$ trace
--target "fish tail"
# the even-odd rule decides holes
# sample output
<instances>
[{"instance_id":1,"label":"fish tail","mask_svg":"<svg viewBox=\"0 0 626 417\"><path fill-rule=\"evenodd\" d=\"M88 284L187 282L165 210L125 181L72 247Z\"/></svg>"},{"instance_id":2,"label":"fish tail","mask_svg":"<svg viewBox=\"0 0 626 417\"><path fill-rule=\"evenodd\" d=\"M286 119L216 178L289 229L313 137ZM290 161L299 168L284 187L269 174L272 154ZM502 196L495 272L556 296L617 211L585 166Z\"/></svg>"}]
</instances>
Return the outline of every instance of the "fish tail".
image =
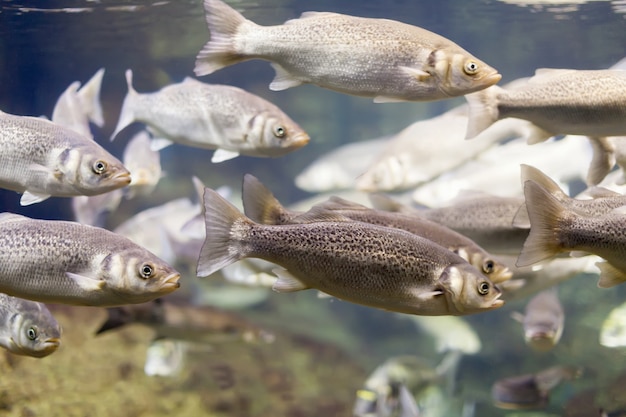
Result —
<instances>
[{"instance_id":1,"label":"fish tail","mask_svg":"<svg viewBox=\"0 0 626 417\"><path fill-rule=\"evenodd\" d=\"M593 151L592 158L587 174L586 183L591 186L599 184L613 168L616 162L615 151L615 147L612 141L606 137L589 137L588 139Z\"/></svg>"},{"instance_id":2,"label":"fish tail","mask_svg":"<svg viewBox=\"0 0 626 417\"><path fill-rule=\"evenodd\" d=\"M107 319L96 332L96 336L107 331L121 327L130 323L130 317L126 311L123 307L115 307L111 308L107 308Z\"/></svg>"},{"instance_id":3,"label":"fish tail","mask_svg":"<svg viewBox=\"0 0 626 417\"><path fill-rule=\"evenodd\" d=\"M245 215L256 222L263 224L280 224L285 222L282 220L290 215L287 211L275 197L270 190L261 183L257 178L250 174L244 176L242 197Z\"/></svg>"},{"instance_id":4,"label":"fish tail","mask_svg":"<svg viewBox=\"0 0 626 417\"><path fill-rule=\"evenodd\" d=\"M215 191L209 188L205 188L203 197L206 237L200 253L197 268L197 276L202 277L208 276L226 266L246 257L245 251L240 243L245 237L240 235L245 232L241 229L247 225L251 227L254 223Z\"/></svg>"},{"instance_id":5,"label":"fish tail","mask_svg":"<svg viewBox=\"0 0 626 417\"><path fill-rule=\"evenodd\" d=\"M105 69L102 68L97 71L87 83L83 85L81 89L77 93L87 116L93 123L101 128L104 124L103 112L100 100L100 92Z\"/></svg>"},{"instance_id":6,"label":"fish tail","mask_svg":"<svg viewBox=\"0 0 626 417\"><path fill-rule=\"evenodd\" d=\"M534 181L527 181L524 185L524 189L528 214L530 221L530 231L525 243L516 263L517 267L527 266L552 257L563 251L561 247L559 239L555 231L559 224L566 210L558 200L551 193Z\"/></svg>"},{"instance_id":7,"label":"fish tail","mask_svg":"<svg viewBox=\"0 0 626 417\"><path fill-rule=\"evenodd\" d=\"M210 34L210 39L196 57L194 72L197 76L207 75L227 66L243 61L248 58L239 54L233 44L233 39L237 34L242 24L254 24L246 19L238 12L220 0L204 0L204 6L206 13L206 20Z\"/></svg>"},{"instance_id":8,"label":"fish tail","mask_svg":"<svg viewBox=\"0 0 626 417\"><path fill-rule=\"evenodd\" d=\"M570 198L559 186L559 185L544 173L538 169L529 165L521 164L521 182L523 188L526 181L533 181L538 184L551 194L556 197L560 202ZM525 202L517 212L513 220L513 226L520 228L530 228L530 222Z\"/></svg>"},{"instance_id":9,"label":"fish tail","mask_svg":"<svg viewBox=\"0 0 626 417\"><path fill-rule=\"evenodd\" d=\"M471 94L465 95L469 105L469 117L465 140L472 139L497 121L499 116L497 96L503 89L495 85Z\"/></svg>"},{"instance_id":10,"label":"fish tail","mask_svg":"<svg viewBox=\"0 0 626 417\"><path fill-rule=\"evenodd\" d=\"M133 77L132 70L128 69L125 73L125 76L128 88L128 91L123 103L120 113L120 116L115 130L111 136L111 140L112 142L119 132L132 123L135 119L134 108L135 110L135 99L138 95L137 91L133 88L132 81Z\"/></svg>"}]
</instances>

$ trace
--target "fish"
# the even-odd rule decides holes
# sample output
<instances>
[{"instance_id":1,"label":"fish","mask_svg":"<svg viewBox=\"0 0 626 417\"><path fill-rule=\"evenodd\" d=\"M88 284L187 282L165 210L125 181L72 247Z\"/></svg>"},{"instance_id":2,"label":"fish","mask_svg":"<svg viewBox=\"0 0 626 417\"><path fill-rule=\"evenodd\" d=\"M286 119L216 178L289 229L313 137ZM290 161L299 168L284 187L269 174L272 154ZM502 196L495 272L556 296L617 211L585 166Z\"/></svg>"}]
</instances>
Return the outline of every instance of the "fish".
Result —
<instances>
[{"instance_id":1,"label":"fish","mask_svg":"<svg viewBox=\"0 0 626 417\"><path fill-rule=\"evenodd\" d=\"M413 188L437 178L473 159L505 140L524 136L528 122L517 119L509 119L498 122L483 133L474 141L464 142L464 136L468 120L467 111L464 106L431 118L415 122L391 137L386 147L376 154L376 160L357 178L356 189L369 192L399 191Z\"/></svg>"},{"instance_id":2,"label":"fish","mask_svg":"<svg viewBox=\"0 0 626 417\"><path fill-rule=\"evenodd\" d=\"M112 306L145 302L171 292L179 288L180 273L145 249L125 238L108 230L67 221L44 220L32 219L25 216L5 212L0 214L0 292L13 296L40 302L92 306Z\"/></svg>"},{"instance_id":3,"label":"fish","mask_svg":"<svg viewBox=\"0 0 626 417\"><path fill-rule=\"evenodd\" d=\"M96 332L96 335L134 323L139 323L152 328L155 332L154 340L163 339L171 339L181 341L200 343L209 343L235 341L242 341L251 342L262 341L270 343L274 340L273 334L260 328L244 318L232 312L209 306L199 306L176 303L159 298L147 303L120 306L107 309L107 318Z\"/></svg>"},{"instance_id":4,"label":"fish","mask_svg":"<svg viewBox=\"0 0 626 417\"><path fill-rule=\"evenodd\" d=\"M187 349L186 344L177 340L165 339L158 339L152 341L146 352L146 358L144 366L144 373L148 376L173 377L181 373L183 369L185 361L185 356Z\"/></svg>"},{"instance_id":5,"label":"fish","mask_svg":"<svg viewBox=\"0 0 626 417\"><path fill-rule=\"evenodd\" d=\"M554 348L558 343L562 335L564 326L565 316L562 305L559 300L556 287L552 287L538 293L529 300L525 309L525 314L513 314L512 317L522 323L524 332L524 341L534 350L540 352L546 352Z\"/></svg>"},{"instance_id":6,"label":"fish","mask_svg":"<svg viewBox=\"0 0 626 417\"><path fill-rule=\"evenodd\" d=\"M543 370L534 374L527 374L500 379L493 384L491 393L494 404L498 408L510 410L539 409L544 408L549 403L549 392L563 381L570 381L580 376L582 372L581 368L566 366L554 366Z\"/></svg>"},{"instance_id":7,"label":"fish","mask_svg":"<svg viewBox=\"0 0 626 417\"><path fill-rule=\"evenodd\" d=\"M59 197L68 197L82 195L96 195L127 186L131 181L130 174L120 161L91 139L71 130L41 118L11 115L0 111L0 187L18 192L23 194L20 200L20 205L29 205L43 201L52 196Z\"/></svg>"},{"instance_id":8,"label":"fish","mask_svg":"<svg viewBox=\"0 0 626 417\"><path fill-rule=\"evenodd\" d=\"M430 317L411 315L400 315L403 317L411 320L421 332L425 332L434 339L437 352L444 352L457 351L466 355L474 355L481 351L482 345L479 335L477 333L467 321L460 317L452 316L436 316Z\"/></svg>"},{"instance_id":9,"label":"fish","mask_svg":"<svg viewBox=\"0 0 626 417\"><path fill-rule=\"evenodd\" d=\"M305 12L300 17L275 26L260 26L249 20L220 0L205 0L204 4L210 39L197 55L194 71L197 76L207 75L227 66L251 59L269 60L277 74L268 88L278 91L308 83L342 93L373 98L377 102L400 101L430 101L459 96L496 84L502 77L497 71L447 38L421 28L393 20L366 18L327 12Z\"/></svg>"},{"instance_id":10,"label":"fish","mask_svg":"<svg viewBox=\"0 0 626 417\"><path fill-rule=\"evenodd\" d=\"M536 127L534 137L530 139L530 143L539 142L559 134L579 135L593 137L622 136L626 134L626 71L609 69L599 70L585 70L540 68L536 70L535 75L523 86L508 90L495 86L465 96L470 106L470 117L466 138L472 138L497 120L508 117L520 118L532 122Z\"/></svg>"},{"instance_id":11,"label":"fish","mask_svg":"<svg viewBox=\"0 0 626 417\"><path fill-rule=\"evenodd\" d=\"M486 276L495 284L511 279L512 274L507 267L499 263L488 253L468 238L444 226L417 216L371 209L365 206L335 196L315 207L350 220L399 229L406 231L434 242L454 252L474 266ZM252 220L262 224L280 224L299 223L302 217L286 210L268 189L254 176L246 173L243 184L243 192L244 212ZM305 221L312 220L305 215Z\"/></svg>"},{"instance_id":12,"label":"fish","mask_svg":"<svg viewBox=\"0 0 626 417\"><path fill-rule=\"evenodd\" d=\"M626 303L623 303L612 309L603 321L600 329L599 342L601 345L609 348L621 348L626 347Z\"/></svg>"},{"instance_id":13,"label":"fish","mask_svg":"<svg viewBox=\"0 0 626 417\"><path fill-rule=\"evenodd\" d=\"M288 225L262 225L252 221L212 189L205 187L204 198L206 236L197 265L197 276L205 277L238 260L249 257L259 258L275 263L284 269L278 268L273 271L279 278L272 288L278 292L290 292L313 288L340 299L372 307L411 314L436 315L459 315L476 313L501 307L500 292L485 276L456 254L428 240L401 230L352 221L327 221Z\"/></svg>"},{"instance_id":14,"label":"fish","mask_svg":"<svg viewBox=\"0 0 626 417\"><path fill-rule=\"evenodd\" d=\"M120 204L124 193L124 189L116 189L109 192L92 196L80 196L72 197L71 202L71 206L74 220L82 224L100 227L105 227L108 215L116 210Z\"/></svg>"},{"instance_id":15,"label":"fish","mask_svg":"<svg viewBox=\"0 0 626 417\"><path fill-rule=\"evenodd\" d=\"M57 100L52 115L51 120L55 123L71 129L87 137L94 139L89 125L90 121L100 128L104 125L103 111L100 102L100 91L105 69L101 67L92 77L87 83L80 87L80 82L77 81L70 84Z\"/></svg>"},{"instance_id":16,"label":"fish","mask_svg":"<svg viewBox=\"0 0 626 417\"><path fill-rule=\"evenodd\" d=\"M125 167L130 171L132 180L127 189L126 198L132 198L138 195L147 196L154 190L162 176L162 172L159 152L151 149L151 139L149 133L145 131L140 131L130 139L125 148L123 156L123 162Z\"/></svg>"},{"instance_id":17,"label":"fish","mask_svg":"<svg viewBox=\"0 0 626 417\"><path fill-rule=\"evenodd\" d=\"M144 123L155 138L152 143L153 149L161 149L174 143L205 149L216 149L211 161L215 163L235 158L239 154L260 157L279 157L306 145L310 139L307 133L278 107L262 98L237 87L217 84L207 84L189 77L185 78L182 82L169 85L153 93L138 93L132 86L132 70L126 70L126 77L128 92L122 106L117 126L111 137L111 141L127 126L136 121Z\"/></svg>"},{"instance_id":18,"label":"fish","mask_svg":"<svg viewBox=\"0 0 626 417\"><path fill-rule=\"evenodd\" d=\"M600 256L606 261L595 263L601 272L598 286L602 288L608 288L626 281L626 255L624 251L626 240L624 225L626 218L619 208L601 216L592 216L579 213L564 206L560 201L544 188L535 182L530 180L525 182L526 206L531 225L529 234L516 263L517 266L527 266L565 252L585 252Z\"/></svg>"},{"instance_id":19,"label":"fish","mask_svg":"<svg viewBox=\"0 0 626 417\"><path fill-rule=\"evenodd\" d=\"M45 357L57 351L61 343L61 327L49 310L44 304L7 295L0 292L0 346L14 354L39 358Z\"/></svg>"}]
</instances>

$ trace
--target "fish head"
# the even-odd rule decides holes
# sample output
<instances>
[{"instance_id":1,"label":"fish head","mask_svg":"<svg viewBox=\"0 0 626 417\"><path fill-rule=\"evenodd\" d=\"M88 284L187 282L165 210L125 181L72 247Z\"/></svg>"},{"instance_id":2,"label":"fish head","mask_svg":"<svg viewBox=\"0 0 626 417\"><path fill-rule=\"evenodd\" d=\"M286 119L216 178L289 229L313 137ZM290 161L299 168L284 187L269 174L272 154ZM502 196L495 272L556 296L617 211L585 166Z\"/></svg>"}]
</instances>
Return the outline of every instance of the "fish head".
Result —
<instances>
[{"instance_id":1,"label":"fish head","mask_svg":"<svg viewBox=\"0 0 626 417\"><path fill-rule=\"evenodd\" d=\"M492 283L497 284L507 281L512 278L513 272L504 264L498 261L489 254L480 248L464 247L453 248L453 251L467 261L486 276Z\"/></svg>"},{"instance_id":2,"label":"fish head","mask_svg":"<svg viewBox=\"0 0 626 417\"><path fill-rule=\"evenodd\" d=\"M525 323L524 328L524 334L525 342L534 350L541 352L545 352L550 350L559 342L562 332L562 328L555 321L542 321L540 322Z\"/></svg>"},{"instance_id":3,"label":"fish head","mask_svg":"<svg viewBox=\"0 0 626 417\"><path fill-rule=\"evenodd\" d=\"M540 408L547 404L548 397L548 393L541 390L536 381L535 375L529 374L527 375L521 375L502 379L495 382L492 388L491 394L495 406L502 409L507 409L514 410Z\"/></svg>"},{"instance_id":4,"label":"fish head","mask_svg":"<svg viewBox=\"0 0 626 417\"><path fill-rule=\"evenodd\" d=\"M60 177L71 183L79 195L95 195L100 194L129 185L131 181L130 173L120 161L94 142L90 142L69 148L60 153L56 171Z\"/></svg>"},{"instance_id":5,"label":"fish head","mask_svg":"<svg viewBox=\"0 0 626 417\"><path fill-rule=\"evenodd\" d=\"M128 242L128 245L123 245L115 252L109 254L102 260L101 269L103 275L102 279L106 281L108 289L117 296L121 304L135 304L149 301L172 292L179 288L180 273L164 261L144 248Z\"/></svg>"},{"instance_id":6,"label":"fish head","mask_svg":"<svg viewBox=\"0 0 626 417\"><path fill-rule=\"evenodd\" d=\"M501 292L491 281L471 265L467 264L452 264L445 268L440 277L438 283L442 287L448 303L452 315L462 315L471 314L494 309L501 307L505 302L500 300Z\"/></svg>"},{"instance_id":7,"label":"fish head","mask_svg":"<svg viewBox=\"0 0 626 417\"><path fill-rule=\"evenodd\" d=\"M25 302L24 307L21 311L14 313L10 320L11 326L11 341L9 350L13 353L28 356L41 358L49 355L56 351L61 343L61 327L44 304L32 302L24 300Z\"/></svg>"},{"instance_id":8,"label":"fish head","mask_svg":"<svg viewBox=\"0 0 626 417\"><path fill-rule=\"evenodd\" d=\"M261 152L265 156L280 156L304 146L309 142L310 138L308 134L297 124L282 112L277 114L274 112L261 112L253 117L249 124L248 135L245 137L249 147Z\"/></svg>"},{"instance_id":9,"label":"fish head","mask_svg":"<svg viewBox=\"0 0 626 417\"><path fill-rule=\"evenodd\" d=\"M428 63L432 68L430 72L436 74L439 81L439 87L443 94L450 97L461 96L484 89L499 82L502 77L497 70L471 55L456 50L444 49L439 49L432 52L428 59Z\"/></svg>"}]
</instances>

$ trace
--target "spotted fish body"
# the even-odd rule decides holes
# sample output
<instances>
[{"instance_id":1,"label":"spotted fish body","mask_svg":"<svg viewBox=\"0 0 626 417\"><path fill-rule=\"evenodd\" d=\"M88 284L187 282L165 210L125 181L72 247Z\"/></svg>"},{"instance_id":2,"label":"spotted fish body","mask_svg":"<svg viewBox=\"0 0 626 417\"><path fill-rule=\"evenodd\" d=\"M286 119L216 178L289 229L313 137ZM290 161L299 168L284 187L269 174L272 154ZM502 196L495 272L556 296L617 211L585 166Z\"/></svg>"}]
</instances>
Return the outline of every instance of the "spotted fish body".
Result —
<instances>
[{"instance_id":1,"label":"spotted fish body","mask_svg":"<svg viewBox=\"0 0 626 417\"><path fill-rule=\"evenodd\" d=\"M121 236L103 229L64 221L37 220L10 213L1 213L0 218L0 292L35 301L75 305L110 306L145 302L166 294L178 288L179 273L151 253Z\"/></svg>"},{"instance_id":2,"label":"spotted fish body","mask_svg":"<svg viewBox=\"0 0 626 417\"><path fill-rule=\"evenodd\" d=\"M44 304L7 295L0 292L0 346L15 354L40 358L54 353L60 345L61 327Z\"/></svg>"},{"instance_id":3,"label":"spotted fish body","mask_svg":"<svg viewBox=\"0 0 626 417\"><path fill-rule=\"evenodd\" d=\"M326 12L305 12L301 17L276 26L260 26L246 19L242 15L220 0L204 0L206 18L211 36L210 40L198 54L195 70L196 75L206 75L226 66L250 59L262 59L270 61L277 74L269 88L273 90L282 90L305 83L310 83L339 92L373 98L377 101L422 101L442 99L465 94L485 88L498 82L501 77L496 70L476 58L449 39L418 27L392 20L365 18Z\"/></svg>"},{"instance_id":4,"label":"spotted fish body","mask_svg":"<svg viewBox=\"0 0 626 417\"><path fill-rule=\"evenodd\" d=\"M17 116L0 112L0 187L25 194L20 201L22 205L35 203L46 199L51 196L63 196L94 195L104 193L128 185L131 181L129 173L120 161L91 139L69 129L43 119L25 116Z\"/></svg>"},{"instance_id":5,"label":"spotted fish body","mask_svg":"<svg viewBox=\"0 0 626 417\"><path fill-rule=\"evenodd\" d=\"M206 236L198 264L198 276L206 276L242 258L256 257L278 264L286 270L275 270L279 278L274 287L275 291L286 292L314 288L331 295L352 302L403 313L428 315L469 314L496 308L503 304L498 298L500 293L487 278L456 254L428 240L401 230L357 222L316 222L292 225L262 225L253 222L215 192L207 188L204 195Z\"/></svg>"}]
</instances>

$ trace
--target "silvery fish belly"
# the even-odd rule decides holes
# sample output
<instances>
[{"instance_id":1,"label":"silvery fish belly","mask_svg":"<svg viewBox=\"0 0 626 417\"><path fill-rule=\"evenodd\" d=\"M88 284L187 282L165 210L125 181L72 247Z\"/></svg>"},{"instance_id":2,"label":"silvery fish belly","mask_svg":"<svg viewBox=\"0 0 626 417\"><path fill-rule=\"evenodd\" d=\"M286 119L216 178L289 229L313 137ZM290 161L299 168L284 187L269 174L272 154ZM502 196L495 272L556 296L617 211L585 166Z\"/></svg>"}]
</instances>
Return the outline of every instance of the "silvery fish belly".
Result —
<instances>
[{"instance_id":1,"label":"silvery fish belly","mask_svg":"<svg viewBox=\"0 0 626 417\"><path fill-rule=\"evenodd\" d=\"M278 107L260 97L234 86L208 84L189 78L180 83L172 84L152 93L140 94L132 87L132 74L129 69L126 74L128 90L113 138L124 128L135 121L145 123L154 136L165 141L160 147L173 143L208 149L217 149L212 161L218 162L235 157L239 154L266 157L277 157L306 145L310 137Z\"/></svg>"},{"instance_id":2,"label":"silvery fish belly","mask_svg":"<svg viewBox=\"0 0 626 417\"><path fill-rule=\"evenodd\" d=\"M498 299L500 292L485 276L456 254L428 240L401 230L358 222L316 222L292 225L261 225L250 220L213 190L206 188L204 194L206 237L198 263L198 276L206 276L242 258L257 257L277 264L286 269L273 270L280 277L274 286L275 291L287 292L313 288L348 301L398 312L427 315L464 315L501 307L503 303Z\"/></svg>"},{"instance_id":3,"label":"silvery fish belly","mask_svg":"<svg viewBox=\"0 0 626 417\"><path fill-rule=\"evenodd\" d=\"M343 93L373 98L377 101L422 101L443 99L480 90L498 82L501 77L495 70L448 39L424 29L392 20L365 18L326 12L304 12L301 17L277 26L260 26L248 20L221 0L204 0L206 15L211 38L197 56L195 71L196 75L206 75L229 65L255 58L271 61L277 75L270 85L271 90L282 90L305 83L310 83Z\"/></svg>"},{"instance_id":4,"label":"silvery fish belly","mask_svg":"<svg viewBox=\"0 0 626 417\"><path fill-rule=\"evenodd\" d=\"M42 201L51 196L63 196L94 195L104 193L128 185L131 181L129 173L120 161L92 140L74 131L41 118L11 115L0 111L0 187L23 193L21 204L26 205Z\"/></svg>"},{"instance_id":5,"label":"silvery fish belly","mask_svg":"<svg viewBox=\"0 0 626 417\"><path fill-rule=\"evenodd\" d=\"M0 292L0 346L15 354L39 358L47 356L55 352L61 344L61 327L44 304L7 295Z\"/></svg>"},{"instance_id":6,"label":"silvery fish belly","mask_svg":"<svg viewBox=\"0 0 626 417\"><path fill-rule=\"evenodd\" d=\"M110 306L145 302L169 293L178 288L180 275L177 271L151 253L127 239L107 230L65 221L36 220L10 213L1 213L0 218L0 292L35 301L75 305Z\"/></svg>"}]
</instances>

